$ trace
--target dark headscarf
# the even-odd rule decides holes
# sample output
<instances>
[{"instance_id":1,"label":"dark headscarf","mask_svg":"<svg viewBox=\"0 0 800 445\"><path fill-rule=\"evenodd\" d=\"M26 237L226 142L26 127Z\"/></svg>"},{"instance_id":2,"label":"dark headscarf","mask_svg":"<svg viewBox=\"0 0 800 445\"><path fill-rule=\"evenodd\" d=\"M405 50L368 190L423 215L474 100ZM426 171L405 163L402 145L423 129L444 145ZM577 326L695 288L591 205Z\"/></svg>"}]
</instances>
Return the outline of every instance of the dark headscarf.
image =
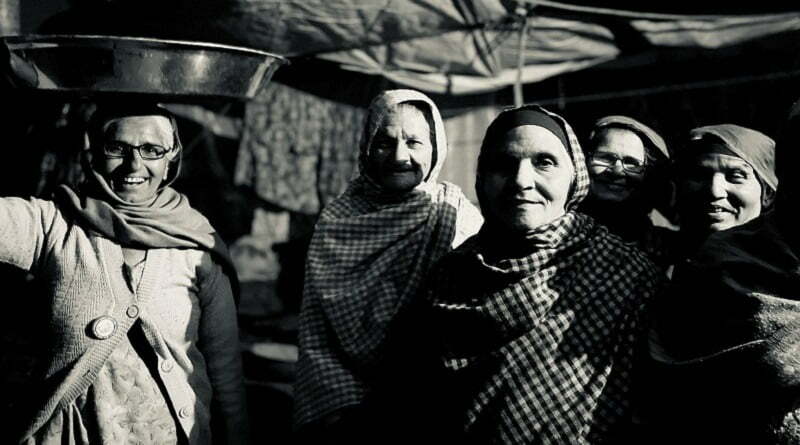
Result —
<instances>
[{"instance_id":1,"label":"dark headscarf","mask_svg":"<svg viewBox=\"0 0 800 445\"><path fill-rule=\"evenodd\" d=\"M572 210L585 198L588 193L590 181L583 153L577 138L569 124L560 116L536 105L526 105L520 107L507 109L501 112L488 127L482 143L478 160L476 188L479 201L483 200L481 196L482 172L485 167L486 157L490 151L496 150L499 144L510 130L520 126L531 125L543 127L552 133L562 142L574 167L575 175L573 179L569 197L565 206L567 210Z\"/></svg>"},{"instance_id":2,"label":"dark headscarf","mask_svg":"<svg viewBox=\"0 0 800 445\"><path fill-rule=\"evenodd\" d=\"M778 180L775 170L775 141L759 131L732 124L720 124L695 128L689 132L689 142L679 155L679 159L684 159L698 155L707 149L709 141L722 143L728 150L747 162L754 170L762 187L768 187L770 192L762 193L762 205L767 208L770 204L778 185Z\"/></svg>"}]
</instances>

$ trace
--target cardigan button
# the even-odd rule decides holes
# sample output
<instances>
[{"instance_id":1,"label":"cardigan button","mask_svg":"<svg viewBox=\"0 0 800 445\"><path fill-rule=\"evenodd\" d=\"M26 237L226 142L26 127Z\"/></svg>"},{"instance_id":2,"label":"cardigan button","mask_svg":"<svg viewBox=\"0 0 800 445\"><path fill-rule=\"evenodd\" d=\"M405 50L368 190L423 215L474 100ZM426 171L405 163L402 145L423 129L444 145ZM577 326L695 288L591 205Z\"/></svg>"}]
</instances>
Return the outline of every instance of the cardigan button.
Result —
<instances>
[{"instance_id":1,"label":"cardigan button","mask_svg":"<svg viewBox=\"0 0 800 445\"><path fill-rule=\"evenodd\" d=\"M190 406L185 406L179 409L179 417L184 418L186 418L190 416L192 410Z\"/></svg>"},{"instance_id":2,"label":"cardigan button","mask_svg":"<svg viewBox=\"0 0 800 445\"><path fill-rule=\"evenodd\" d=\"M92 336L97 339L102 340L110 338L115 332L117 325L115 319L108 315L104 315L93 320L90 324L90 331Z\"/></svg>"},{"instance_id":3,"label":"cardigan button","mask_svg":"<svg viewBox=\"0 0 800 445\"><path fill-rule=\"evenodd\" d=\"M126 315L130 318L136 318L139 314L139 310L138 306L134 305L132 305L128 307L126 311Z\"/></svg>"},{"instance_id":4,"label":"cardigan button","mask_svg":"<svg viewBox=\"0 0 800 445\"><path fill-rule=\"evenodd\" d=\"M166 373L170 372L173 368L174 367L174 363L170 360L166 360L161 363L161 370Z\"/></svg>"}]
</instances>

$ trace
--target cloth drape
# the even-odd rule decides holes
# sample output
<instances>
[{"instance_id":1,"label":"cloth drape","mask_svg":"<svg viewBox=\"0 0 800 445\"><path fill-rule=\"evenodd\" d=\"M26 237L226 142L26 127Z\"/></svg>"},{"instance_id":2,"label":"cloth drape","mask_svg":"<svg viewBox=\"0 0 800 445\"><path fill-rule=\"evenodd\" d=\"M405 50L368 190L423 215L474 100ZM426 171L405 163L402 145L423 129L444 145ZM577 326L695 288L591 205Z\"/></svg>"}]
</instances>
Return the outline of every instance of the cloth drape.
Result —
<instances>
[{"instance_id":1,"label":"cloth drape","mask_svg":"<svg viewBox=\"0 0 800 445\"><path fill-rule=\"evenodd\" d=\"M308 253L300 330L300 353L297 372L295 424L302 425L315 421L336 410L361 403L367 395L371 378L370 372L383 357L388 334L393 322L402 311L417 298L419 289L432 264L453 246L477 231L483 221L480 215L456 185L435 182L447 154L447 146L442 119L435 105L427 96L412 90L390 90L377 97L370 106L361 140L359 161L361 175L352 181L345 192L324 209L317 223ZM424 105L433 117L435 162L428 177L412 191L402 194L386 193L367 174L366 164L372 139L387 113L398 104L411 101Z\"/></svg>"},{"instance_id":2,"label":"cloth drape","mask_svg":"<svg viewBox=\"0 0 800 445\"><path fill-rule=\"evenodd\" d=\"M209 251L222 265L234 288L234 295L238 296L238 279L226 246L224 242L204 216L190 205L186 196L169 187L160 189L152 199L139 203L131 203L123 200L116 195L102 176L92 169L84 167L89 181L84 188L77 192L65 184L60 186L54 191L54 201L67 213L78 219L83 227L90 229L124 246L144 248L196 248Z\"/></svg>"}]
</instances>

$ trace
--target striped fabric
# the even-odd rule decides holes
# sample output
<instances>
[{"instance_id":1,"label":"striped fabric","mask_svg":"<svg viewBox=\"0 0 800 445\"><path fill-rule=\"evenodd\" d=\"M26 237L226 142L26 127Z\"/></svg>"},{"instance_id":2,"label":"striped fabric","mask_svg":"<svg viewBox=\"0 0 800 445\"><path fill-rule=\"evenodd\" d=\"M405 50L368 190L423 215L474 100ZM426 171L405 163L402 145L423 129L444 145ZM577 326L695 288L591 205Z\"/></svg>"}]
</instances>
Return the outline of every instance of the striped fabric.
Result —
<instances>
[{"instance_id":1,"label":"striped fabric","mask_svg":"<svg viewBox=\"0 0 800 445\"><path fill-rule=\"evenodd\" d=\"M564 444L601 443L611 441L631 418L629 398L634 343L639 338L644 305L660 285L661 275L643 254L588 217L572 210L586 194L588 183L585 164L572 130L562 121L569 137L577 177L565 215L542 227L523 241L531 244L533 253L523 258L503 259L489 264L483 254L494 238L486 229L443 258L432 273L433 320L442 342L442 361L454 398L452 409L462 413L462 426L472 443L533 444Z\"/></svg>"},{"instance_id":2,"label":"striped fabric","mask_svg":"<svg viewBox=\"0 0 800 445\"><path fill-rule=\"evenodd\" d=\"M421 284L433 262L479 230L483 218L456 185L435 182L446 156L447 146L442 122L436 107L426 96L412 90L392 90L378 97L370 107L361 146L360 168L363 174L370 142L387 111L401 102L414 101L426 103L434 117L436 162L428 179L413 191L401 197L387 196L365 175L356 178L342 195L325 208L318 221L308 254L300 327L300 350L295 388L295 423L297 427L316 421L340 409L362 403L369 391L370 373L381 360L387 335L396 316L416 298Z\"/></svg>"}]
</instances>

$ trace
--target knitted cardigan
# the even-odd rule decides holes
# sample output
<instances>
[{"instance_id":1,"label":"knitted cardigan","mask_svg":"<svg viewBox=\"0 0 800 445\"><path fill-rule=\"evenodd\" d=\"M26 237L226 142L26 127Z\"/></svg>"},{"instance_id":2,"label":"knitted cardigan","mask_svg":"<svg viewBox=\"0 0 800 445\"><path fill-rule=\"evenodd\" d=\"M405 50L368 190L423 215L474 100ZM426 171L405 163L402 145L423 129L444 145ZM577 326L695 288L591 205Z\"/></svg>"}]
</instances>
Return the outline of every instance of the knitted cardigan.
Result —
<instances>
[{"instance_id":1,"label":"knitted cardigan","mask_svg":"<svg viewBox=\"0 0 800 445\"><path fill-rule=\"evenodd\" d=\"M54 413L70 404L91 385L107 358L137 319L158 361L158 372L165 389L167 401L174 410L179 428L191 444L205 444L211 441L210 421L212 396L219 409L217 424L224 425L224 443L242 443L246 435L246 417L236 314L229 280L207 252L194 249L149 249L141 281L134 294L124 279L122 248L113 241L86 230L66 218L52 202L37 199L1 198L0 206L0 261L30 271L45 284L46 293L35 298L46 298L50 309L46 314L50 345L37 356L43 366L37 388L45 389L30 397L31 406L17 426L17 440L24 441L37 431ZM92 321L103 315L112 316L118 324L112 336L106 339L93 338L90 328Z\"/></svg>"}]
</instances>

